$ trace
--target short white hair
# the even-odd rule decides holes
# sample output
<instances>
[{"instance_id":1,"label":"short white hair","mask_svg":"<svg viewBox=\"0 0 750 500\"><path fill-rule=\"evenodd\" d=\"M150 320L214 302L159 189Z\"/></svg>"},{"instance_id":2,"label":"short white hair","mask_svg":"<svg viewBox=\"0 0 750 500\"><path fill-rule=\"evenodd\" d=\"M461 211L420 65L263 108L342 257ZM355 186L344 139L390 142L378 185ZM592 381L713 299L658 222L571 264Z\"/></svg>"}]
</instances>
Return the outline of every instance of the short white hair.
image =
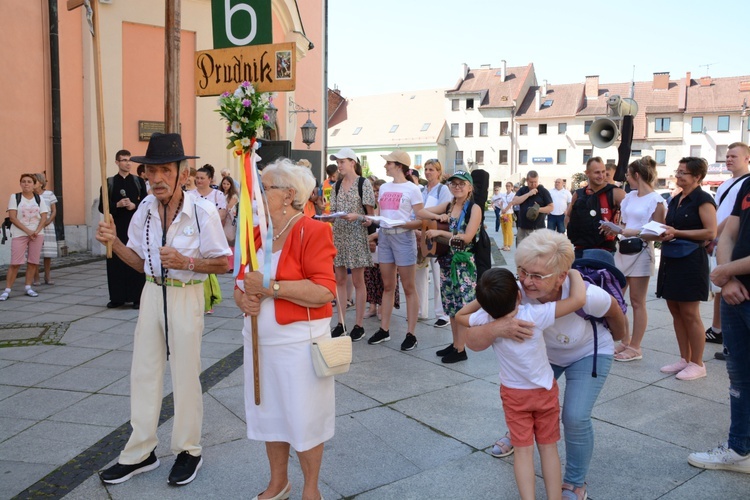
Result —
<instances>
[{"instance_id":1,"label":"short white hair","mask_svg":"<svg viewBox=\"0 0 750 500\"><path fill-rule=\"evenodd\" d=\"M515 257L516 264L521 267L527 267L539 261L549 271L561 273L569 271L575 258L573 245L565 235L548 229L540 229L533 232L518 244Z\"/></svg>"},{"instance_id":2,"label":"short white hair","mask_svg":"<svg viewBox=\"0 0 750 500\"><path fill-rule=\"evenodd\" d=\"M261 177L267 179L275 185L282 187L287 187L295 190L295 195L291 205L295 210L302 210L309 198L315 187L315 180L310 169L298 165L286 158L280 158L268 165L262 170Z\"/></svg>"}]
</instances>

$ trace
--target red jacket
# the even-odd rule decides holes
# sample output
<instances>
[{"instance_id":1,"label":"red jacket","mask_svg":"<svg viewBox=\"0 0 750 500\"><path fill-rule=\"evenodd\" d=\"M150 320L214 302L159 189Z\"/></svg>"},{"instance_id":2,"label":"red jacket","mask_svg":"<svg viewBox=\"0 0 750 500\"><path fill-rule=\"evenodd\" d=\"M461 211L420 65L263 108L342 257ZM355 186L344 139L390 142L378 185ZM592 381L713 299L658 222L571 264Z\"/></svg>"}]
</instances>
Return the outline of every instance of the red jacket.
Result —
<instances>
[{"instance_id":1,"label":"red jacket","mask_svg":"<svg viewBox=\"0 0 750 500\"><path fill-rule=\"evenodd\" d=\"M309 279L316 284L326 287L335 297L336 293L336 283L333 270L333 261L336 251L333 242L331 225L306 217L301 217L289 230L289 234L283 246L275 278L278 281ZM283 325L308 319L307 308L298 305L283 299L277 299L275 305L276 322ZM310 319L332 318L332 306L330 302L318 308L310 308ZM255 228L254 234L256 249L262 246L259 228Z\"/></svg>"}]
</instances>

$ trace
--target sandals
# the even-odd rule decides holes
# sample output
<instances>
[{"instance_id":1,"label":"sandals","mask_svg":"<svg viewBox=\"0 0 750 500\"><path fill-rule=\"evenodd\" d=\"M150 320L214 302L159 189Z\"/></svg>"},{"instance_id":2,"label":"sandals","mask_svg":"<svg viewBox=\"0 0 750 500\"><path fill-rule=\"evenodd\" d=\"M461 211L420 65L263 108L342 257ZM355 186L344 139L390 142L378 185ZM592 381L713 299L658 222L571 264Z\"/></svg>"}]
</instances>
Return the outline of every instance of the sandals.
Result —
<instances>
[{"instance_id":1,"label":"sandals","mask_svg":"<svg viewBox=\"0 0 750 500\"><path fill-rule=\"evenodd\" d=\"M51 286L55 285L55 281L53 280L47 280L46 278L44 282L46 286L47 285Z\"/></svg>"},{"instance_id":2,"label":"sandals","mask_svg":"<svg viewBox=\"0 0 750 500\"><path fill-rule=\"evenodd\" d=\"M574 487L573 485L566 483L562 483L562 500L588 500L587 491L587 483L580 487Z\"/></svg>"},{"instance_id":3,"label":"sandals","mask_svg":"<svg viewBox=\"0 0 750 500\"><path fill-rule=\"evenodd\" d=\"M641 350L634 348L630 346L624 346L626 347L619 352L615 353L614 357L615 361L626 362L640 360L643 358Z\"/></svg>"},{"instance_id":4,"label":"sandals","mask_svg":"<svg viewBox=\"0 0 750 500\"><path fill-rule=\"evenodd\" d=\"M509 432L505 432L507 433L502 437L494 444L490 453L493 457L500 458L506 457L514 453L514 448L511 442Z\"/></svg>"}]
</instances>

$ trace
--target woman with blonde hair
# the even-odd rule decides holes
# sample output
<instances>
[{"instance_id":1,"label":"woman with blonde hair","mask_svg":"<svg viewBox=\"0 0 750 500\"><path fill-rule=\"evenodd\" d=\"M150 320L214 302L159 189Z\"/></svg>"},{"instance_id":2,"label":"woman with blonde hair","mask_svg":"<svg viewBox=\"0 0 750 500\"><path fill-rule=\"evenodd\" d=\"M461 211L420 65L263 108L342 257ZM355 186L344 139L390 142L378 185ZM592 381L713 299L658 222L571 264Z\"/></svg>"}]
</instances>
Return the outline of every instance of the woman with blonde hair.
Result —
<instances>
[{"instance_id":1,"label":"woman with blonde hair","mask_svg":"<svg viewBox=\"0 0 750 500\"><path fill-rule=\"evenodd\" d=\"M325 441L333 438L335 422L334 377L317 377L310 352L312 342L330 337L329 327L336 284L333 272L334 247L330 225L303 216L303 209L315 182L310 170L293 164L290 160L280 159L264 168L261 177L273 230L271 248L256 229L255 236L261 270L242 269L237 277L234 297L238 306L246 315L243 326L245 383L245 407L248 438L264 442L270 469L270 479L266 489L255 498L272 499L288 499L292 489L288 475L290 448L296 449L304 480L301 498L316 499L321 497L318 485ZM256 406L253 367L251 317L257 317L260 393L260 404ZM270 272L268 286L264 286L264 272Z\"/></svg>"},{"instance_id":2,"label":"woman with blonde hair","mask_svg":"<svg viewBox=\"0 0 750 500\"><path fill-rule=\"evenodd\" d=\"M44 241L41 252L41 258L43 259L44 275L45 275L44 282L47 285L55 285L50 275L51 269L51 259L58 257L58 250L55 229L56 205L58 201L55 195L52 191L45 189L47 184L45 173L34 173L36 179L35 192L41 196L45 201L50 211L46 222L43 229ZM40 285L40 270L38 265L32 285L36 286Z\"/></svg>"}]
</instances>

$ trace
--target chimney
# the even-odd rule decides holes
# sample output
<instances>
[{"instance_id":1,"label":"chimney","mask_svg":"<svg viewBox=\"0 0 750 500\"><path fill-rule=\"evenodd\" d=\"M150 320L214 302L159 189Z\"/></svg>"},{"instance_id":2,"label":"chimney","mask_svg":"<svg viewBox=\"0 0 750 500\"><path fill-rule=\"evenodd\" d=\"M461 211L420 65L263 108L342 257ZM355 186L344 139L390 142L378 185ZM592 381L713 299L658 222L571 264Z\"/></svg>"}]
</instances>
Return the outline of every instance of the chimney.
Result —
<instances>
[{"instance_id":1,"label":"chimney","mask_svg":"<svg viewBox=\"0 0 750 500\"><path fill-rule=\"evenodd\" d=\"M703 76L705 77L701 77L699 82L700 84L700 86L704 87L711 86L712 82L712 78L709 76Z\"/></svg>"},{"instance_id":2,"label":"chimney","mask_svg":"<svg viewBox=\"0 0 750 500\"><path fill-rule=\"evenodd\" d=\"M599 75L594 75L592 76L586 76L585 89L585 97L588 99L594 99L598 98L599 92Z\"/></svg>"},{"instance_id":3,"label":"chimney","mask_svg":"<svg viewBox=\"0 0 750 500\"><path fill-rule=\"evenodd\" d=\"M541 107L541 92L538 88L535 92L535 109L538 113Z\"/></svg>"},{"instance_id":4,"label":"chimney","mask_svg":"<svg viewBox=\"0 0 750 500\"><path fill-rule=\"evenodd\" d=\"M668 90L669 86L669 72L660 72L658 73L654 73L652 86L653 90Z\"/></svg>"},{"instance_id":5,"label":"chimney","mask_svg":"<svg viewBox=\"0 0 750 500\"><path fill-rule=\"evenodd\" d=\"M506 81L507 71L507 65L506 60L502 60L501 63L500 76L501 82L505 82Z\"/></svg>"},{"instance_id":6,"label":"chimney","mask_svg":"<svg viewBox=\"0 0 750 500\"><path fill-rule=\"evenodd\" d=\"M548 81L545 79L544 81L543 79L543 84L541 90L542 96L546 98L547 92Z\"/></svg>"},{"instance_id":7,"label":"chimney","mask_svg":"<svg viewBox=\"0 0 750 500\"><path fill-rule=\"evenodd\" d=\"M461 79L464 80L465 80L467 76L470 69L468 65L465 63L463 63L462 66L462 74Z\"/></svg>"},{"instance_id":8,"label":"chimney","mask_svg":"<svg viewBox=\"0 0 750 500\"><path fill-rule=\"evenodd\" d=\"M739 87L739 91L741 92L746 91L750 91L750 81L741 81Z\"/></svg>"},{"instance_id":9,"label":"chimney","mask_svg":"<svg viewBox=\"0 0 750 500\"><path fill-rule=\"evenodd\" d=\"M692 81L691 72L686 72L686 77L687 87L690 87L692 83Z\"/></svg>"}]
</instances>

